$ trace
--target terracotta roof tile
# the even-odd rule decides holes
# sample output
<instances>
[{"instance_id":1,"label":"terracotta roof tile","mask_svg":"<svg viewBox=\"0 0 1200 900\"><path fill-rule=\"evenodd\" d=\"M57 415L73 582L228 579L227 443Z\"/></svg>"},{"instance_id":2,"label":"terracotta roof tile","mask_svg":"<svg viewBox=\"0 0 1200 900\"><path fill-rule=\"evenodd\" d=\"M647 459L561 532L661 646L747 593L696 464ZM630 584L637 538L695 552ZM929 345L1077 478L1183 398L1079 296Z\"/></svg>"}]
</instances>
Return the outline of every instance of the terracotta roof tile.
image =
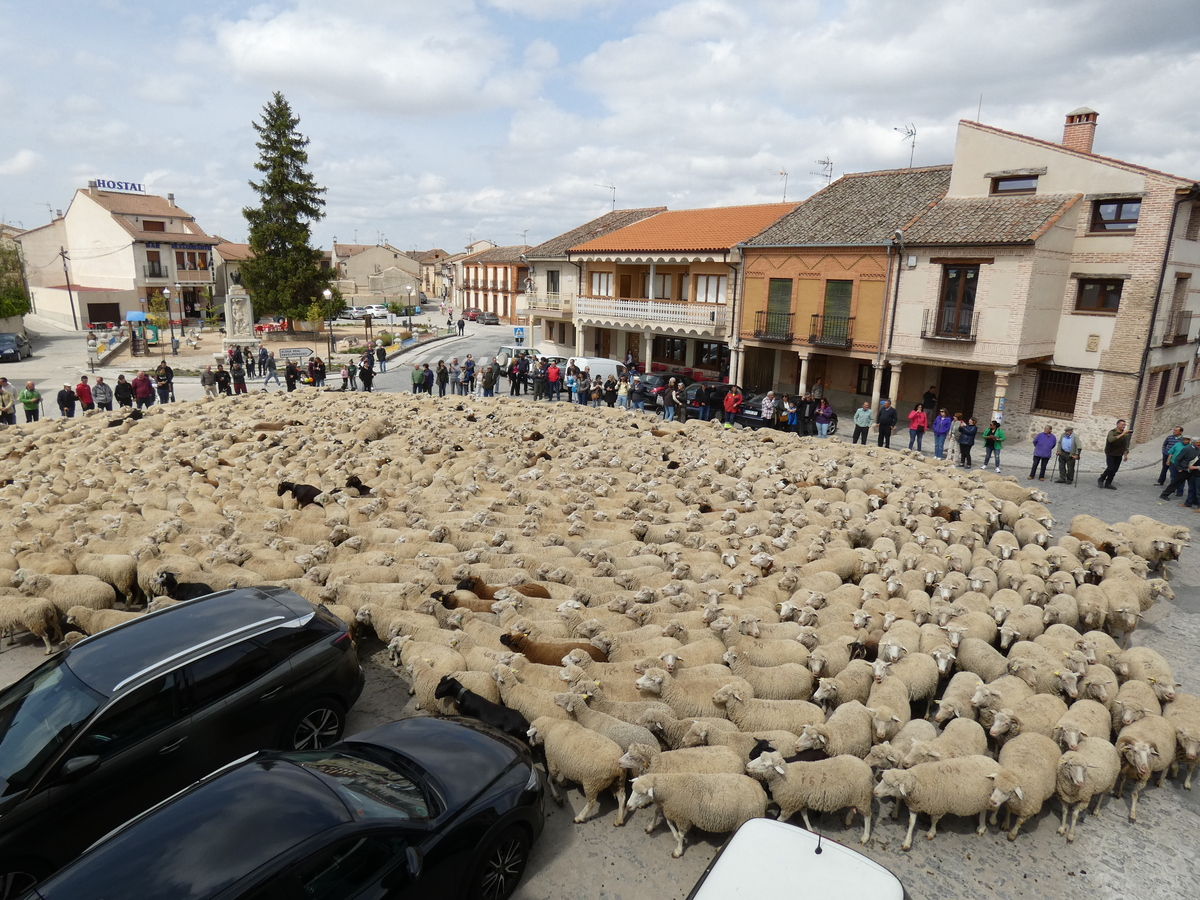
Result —
<instances>
[{"instance_id":1,"label":"terracotta roof tile","mask_svg":"<svg viewBox=\"0 0 1200 900\"><path fill-rule=\"evenodd\" d=\"M915 216L944 196L949 184L951 167L947 165L929 167L873 171L845 175L800 204L793 212L746 242L749 247L813 245L880 244L891 240L896 230L901 229Z\"/></svg>"},{"instance_id":2,"label":"terracotta roof tile","mask_svg":"<svg viewBox=\"0 0 1200 900\"><path fill-rule=\"evenodd\" d=\"M541 259L563 256L569 248L608 234L652 216L666 211L666 207L616 210L608 213L587 223L533 247L527 254L528 258Z\"/></svg>"},{"instance_id":3,"label":"terracotta roof tile","mask_svg":"<svg viewBox=\"0 0 1200 900\"><path fill-rule=\"evenodd\" d=\"M340 258L348 258L359 254L373 248L377 245L369 245L338 243L333 243L333 253Z\"/></svg>"},{"instance_id":4,"label":"terracotta roof tile","mask_svg":"<svg viewBox=\"0 0 1200 900\"><path fill-rule=\"evenodd\" d=\"M76 194L86 197L114 214L189 219L194 218L180 207L171 205L166 198L158 196L97 190L94 194L85 189L78 189Z\"/></svg>"},{"instance_id":5,"label":"terracotta roof tile","mask_svg":"<svg viewBox=\"0 0 1200 900\"><path fill-rule=\"evenodd\" d=\"M471 255L462 260L463 265L482 264L523 264L519 257L530 249L527 245L513 245L509 246L490 248Z\"/></svg>"},{"instance_id":6,"label":"terracotta roof tile","mask_svg":"<svg viewBox=\"0 0 1200 900\"><path fill-rule=\"evenodd\" d=\"M220 242L219 238L207 235L200 227L190 220L186 220L181 224L187 229L186 233L163 231L143 231L134 223L125 218L123 214L115 214L114 221L130 234L135 240L164 243L200 243L214 245Z\"/></svg>"},{"instance_id":7,"label":"terracotta roof tile","mask_svg":"<svg viewBox=\"0 0 1200 900\"><path fill-rule=\"evenodd\" d=\"M225 260L231 260L236 261L250 259L253 255L248 244L243 244L227 242L222 242L213 249Z\"/></svg>"},{"instance_id":8,"label":"terracotta roof tile","mask_svg":"<svg viewBox=\"0 0 1200 900\"><path fill-rule=\"evenodd\" d=\"M1054 194L1015 197L963 198L944 198L904 229L905 244L998 244L1031 243L1039 237L1072 206L1082 198L1081 194Z\"/></svg>"},{"instance_id":9,"label":"terracotta roof tile","mask_svg":"<svg viewBox=\"0 0 1200 900\"><path fill-rule=\"evenodd\" d=\"M759 233L781 217L796 208L796 203L782 203L662 212L606 235L569 248L570 252L587 253L669 251L714 251L727 250Z\"/></svg>"}]
</instances>

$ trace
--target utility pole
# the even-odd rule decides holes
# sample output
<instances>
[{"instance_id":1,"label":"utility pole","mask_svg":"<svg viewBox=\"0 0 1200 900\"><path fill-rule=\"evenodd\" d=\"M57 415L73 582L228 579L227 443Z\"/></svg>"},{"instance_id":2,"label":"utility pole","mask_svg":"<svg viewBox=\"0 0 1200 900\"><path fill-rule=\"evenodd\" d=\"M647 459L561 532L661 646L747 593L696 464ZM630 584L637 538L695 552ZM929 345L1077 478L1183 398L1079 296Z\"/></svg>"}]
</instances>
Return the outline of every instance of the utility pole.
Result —
<instances>
[{"instance_id":1,"label":"utility pole","mask_svg":"<svg viewBox=\"0 0 1200 900\"><path fill-rule=\"evenodd\" d=\"M60 245L60 255L62 259L65 278L70 301L74 327L77 332L79 328L78 318L76 312L76 306L71 285L70 275L67 264L68 259L68 255L64 247Z\"/></svg>"}]
</instances>

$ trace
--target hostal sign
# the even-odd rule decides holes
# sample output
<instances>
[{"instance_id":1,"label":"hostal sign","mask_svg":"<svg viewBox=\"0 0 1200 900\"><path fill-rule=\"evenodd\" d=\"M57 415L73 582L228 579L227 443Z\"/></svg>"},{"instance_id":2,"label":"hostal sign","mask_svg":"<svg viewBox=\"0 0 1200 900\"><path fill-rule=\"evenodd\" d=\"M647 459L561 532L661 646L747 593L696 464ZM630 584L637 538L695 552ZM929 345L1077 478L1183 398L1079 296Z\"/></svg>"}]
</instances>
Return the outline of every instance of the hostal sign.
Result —
<instances>
[{"instance_id":1,"label":"hostal sign","mask_svg":"<svg viewBox=\"0 0 1200 900\"><path fill-rule=\"evenodd\" d=\"M97 179L96 184L99 189L114 191L145 193L145 188L143 184L139 183L128 182L103 179Z\"/></svg>"}]
</instances>

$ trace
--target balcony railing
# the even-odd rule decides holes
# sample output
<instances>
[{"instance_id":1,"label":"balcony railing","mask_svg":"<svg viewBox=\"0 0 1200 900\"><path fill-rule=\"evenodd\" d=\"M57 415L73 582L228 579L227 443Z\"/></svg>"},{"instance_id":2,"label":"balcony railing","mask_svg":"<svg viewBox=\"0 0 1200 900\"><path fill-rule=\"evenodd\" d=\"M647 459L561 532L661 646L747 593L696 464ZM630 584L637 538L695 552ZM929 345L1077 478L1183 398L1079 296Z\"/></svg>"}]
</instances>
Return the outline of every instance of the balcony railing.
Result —
<instances>
[{"instance_id":1,"label":"balcony railing","mask_svg":"<svg viewBox=\"0 0 1200 900\"><path fill-rule=\"evenodd\" d=\"M793 323L795 314L764 311L757 311L755 317L754 338L759 340L789 342L793 340L794 334Z\"/></svg>"},{"instance_id":2,"label":"balcony railing","mask_svg":"<svg viewBox=\"0 0 1200 900\"><path fill-rule=\"evenodd\" d=\"M210 283L214 281L212 270L208 269L177 269L175 276L175 280L179 282L193 283L197 282Z\"/></svg>"},{"instance_id":3,"label":"balcony railing","mask_svg":"<svg viewBox=\"0 0 1200 900\"><path fill-rule=\"evenodd\" d=\"M717 329L726 327L727 309L725 305L658 300L581 296L575 301L578 316L612 319L621 319L637 322L679 326L696 326Z\"/></svg>"},{"instance_id":4,"label":"balcony railing","mask_svg":"<svg viewBox=\"0 0 1200 900\"><path fill-rule=\"evenodd\" d=\"M853 341L853 333L854 317L832 316L817 315L811 317L809 340L812 345L849 348Z\"/></svg>"},{"instance_id":5,"label":"balcony railing","mask_svg":"<svg viewBox=\"0 0 1200 900\"><path fill-rule=\"evenodd\" d=\"M149 279L164 279L169 278L168 272L161 262L152 262L143 265L144 278Z\"/></svg>"},{"instance_id":6,"label":"balcony railing","mask_svg":"<svg viewBox=\"0 0 1200 900\"><path fill-rule=\"evenodd\" d=\"M973 315L960 313L956 316L954 311L940 311L936 308L923 310L921 335L922 339L974 343L977 338L978 328L981 311L976 311Z\"/></svg>"},{"instance_id":7,"label":"balcony railing","mask_svg":"<svg viewBox=\"0 0 1200 900\"><path fill-rule=\"evenodd\" d=\"M1192 311L1178 311L1171 316L1163 336L1162 346L1166 347L1182 345L1188 342L1193 315Z\"/></svg>"},{"instance_id":8,"label":"balcony railing","mask_svg":"<svg viewBox=\"0 0 1200 900\"><path fill-rule=\"evenodd\" d=\"M525 296L526 306L531 309L537 309L558 312L569 312L572 306L572 302L576 297L572 294L568 294L553 292L527 292Z\"/></svg>"}]
</instances>

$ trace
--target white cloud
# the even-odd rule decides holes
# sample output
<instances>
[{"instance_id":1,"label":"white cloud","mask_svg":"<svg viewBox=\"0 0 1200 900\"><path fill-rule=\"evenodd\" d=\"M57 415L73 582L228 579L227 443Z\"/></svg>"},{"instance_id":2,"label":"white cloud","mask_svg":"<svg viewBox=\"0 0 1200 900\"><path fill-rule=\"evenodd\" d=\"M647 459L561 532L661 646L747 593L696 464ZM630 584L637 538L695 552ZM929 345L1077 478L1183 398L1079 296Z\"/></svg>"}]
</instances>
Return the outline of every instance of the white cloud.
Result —
<instances>
[{"instance_id":1,"label":"white cloud","mask_svg":"<svg viewBox=\"0 0 1200 900\"><path fill-rule=\"evenodd\" d=\"M37 166L41 159L37 153L29 149L22 149L6 160L0 160L0 175L11 176L28 174Z\"/></svg>"},{"instance_id":2,"label":"white cloud","mask_svg":"<svg viewBox=\"0 0 1200 900\"><path fill-rule=\"evenodd\" d=\"M616 6L619 0L486 0L488 6L504 12L540 20L560 19L569 20L579 19L584 13L601 11Z\"/></svg>"}]
</instances>

